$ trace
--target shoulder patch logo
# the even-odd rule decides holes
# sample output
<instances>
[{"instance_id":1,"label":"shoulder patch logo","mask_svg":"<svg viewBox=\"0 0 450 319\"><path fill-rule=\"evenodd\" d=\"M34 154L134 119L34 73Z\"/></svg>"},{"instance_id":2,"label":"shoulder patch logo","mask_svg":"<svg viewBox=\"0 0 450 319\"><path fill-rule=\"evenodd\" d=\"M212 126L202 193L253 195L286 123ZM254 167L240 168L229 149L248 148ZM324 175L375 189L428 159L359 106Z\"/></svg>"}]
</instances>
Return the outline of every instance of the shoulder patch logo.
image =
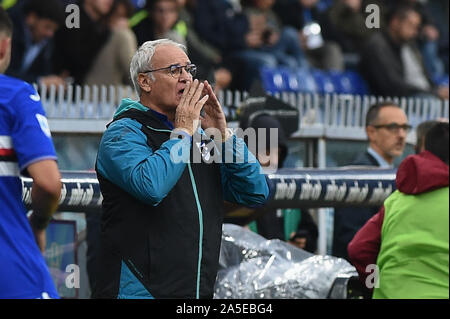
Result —
<instances>
[{"instance_id":1,"label":"shoulder patch logo","mask_svg":"<svg viewBox=\"0 0 450 319\"><path fill-rule=\"evenodd\" d=\"M35 114L36 118L38 121L41 128L41 129L47 137L51 138L51 134L47 119L44 115L40 114Z\"/></svg>"},{"instance_id":2,"label":"shoulder patch logo","mask_svg":"<svg viewBox=\"0 0 450 319\"><path fill-rule=\"evenodd\" d=\"M30 98L31 99L36 102L40 101L40 97L38 93L34 93L36 94L33 94L29 96Z\"/></svg>"}]
</instances>

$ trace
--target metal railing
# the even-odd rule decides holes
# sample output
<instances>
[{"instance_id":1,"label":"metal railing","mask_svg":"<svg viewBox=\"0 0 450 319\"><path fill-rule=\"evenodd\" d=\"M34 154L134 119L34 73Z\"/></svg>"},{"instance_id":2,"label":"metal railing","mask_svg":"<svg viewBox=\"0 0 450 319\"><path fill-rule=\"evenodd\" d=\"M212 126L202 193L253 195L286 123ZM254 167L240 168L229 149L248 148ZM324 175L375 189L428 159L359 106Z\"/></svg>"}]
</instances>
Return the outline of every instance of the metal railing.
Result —
<instances>
[{"instance_id":1,"label":"metal railing","mask_svg":"<svg viewBox=\"0 0 450 319\"><path fill-rule=\"evenodd\" d=\"M136 100L138 96L130 86L76 86L67 86L69 87L41 86L37 87L52 130L57 133L102 133L105 128L105 124L110 121L121 100L127 97ZM307 93L284 92L273 95L299 110L299 130L293 134L293 137L320 137L359 140L366 140L364 128L366 112L370 105L388 99L382 97L341 94L329 94L323 95ZM449 100L397 97L390 99L400 105L407 115L411 124L415 126L421 122L427 120L441 118L449 118ZM237 126L237 111L249 97L248 92L232 91L227 90L218 92L218 98L231 125ZM411 131L408 141L415 140L415 134Z\"/></svg>"}]
</instances>

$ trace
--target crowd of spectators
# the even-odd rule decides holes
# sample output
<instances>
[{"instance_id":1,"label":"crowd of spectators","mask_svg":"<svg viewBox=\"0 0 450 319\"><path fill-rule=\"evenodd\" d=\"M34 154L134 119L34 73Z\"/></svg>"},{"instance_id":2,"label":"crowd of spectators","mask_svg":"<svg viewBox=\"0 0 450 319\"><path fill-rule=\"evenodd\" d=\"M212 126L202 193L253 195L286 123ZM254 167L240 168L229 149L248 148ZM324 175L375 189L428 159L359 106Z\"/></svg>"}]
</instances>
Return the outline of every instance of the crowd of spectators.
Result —
<instances>
[{"instance_id":1,"label":"crowd of spectators","mask_svg":"<svg viewBox=\"0 0 450 319\"><path fill-rule=\"evenodd\" d=\"M396 1L376 0L145 0L3 0L2 5L7 8L14 23L13 60L7 73L30 82L48 84L131 84L127 66L137 47L147 40L167 38L186 45L194 63L198 65L198 77L207 79L220 89L250 90L259 79L261 67L286 67L341 72L349 69L359 72L367 83L372 94L387 96L435 96L448 99L448 1L404 0ZM66 25L70 11L64 10L68 4L77 4L80 10L79 28L70 28Z\"/></svg>"}]
</instances>

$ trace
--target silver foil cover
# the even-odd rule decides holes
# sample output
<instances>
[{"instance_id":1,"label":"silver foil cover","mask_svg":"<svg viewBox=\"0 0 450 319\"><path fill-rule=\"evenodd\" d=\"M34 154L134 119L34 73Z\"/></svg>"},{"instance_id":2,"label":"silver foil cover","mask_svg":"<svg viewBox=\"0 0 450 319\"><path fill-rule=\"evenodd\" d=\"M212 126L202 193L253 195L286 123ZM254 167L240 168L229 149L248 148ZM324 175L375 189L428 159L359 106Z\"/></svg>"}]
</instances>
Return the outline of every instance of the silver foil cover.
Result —
<instances>
[{"instance_id":1,"label":"silver foil cover","mask_svg":"<svg viewBox=\"0 0 450 319\"><path fill-rule=\"evenodd\" d=\"M267 240L263 237L245 228L232 224L224 224L223 229L219 265L220 265L216 281L214 298L221 299L280 299L284 298L313 299L327 298L331 287L336 277L349 277L357 275L356 269L344 259L331 256L314 255L280 240Z\"/></svg>"}]
</instances>

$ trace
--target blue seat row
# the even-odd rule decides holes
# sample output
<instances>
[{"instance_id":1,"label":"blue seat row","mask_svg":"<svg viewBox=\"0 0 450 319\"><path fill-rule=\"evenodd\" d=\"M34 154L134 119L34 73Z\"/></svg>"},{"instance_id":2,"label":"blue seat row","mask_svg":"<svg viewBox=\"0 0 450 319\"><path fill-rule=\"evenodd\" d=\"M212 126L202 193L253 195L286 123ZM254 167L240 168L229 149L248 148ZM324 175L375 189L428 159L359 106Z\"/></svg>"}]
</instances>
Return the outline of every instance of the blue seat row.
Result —
<instances>
[{"instance_id":1,"label":"blue seat row","mask_svg":"<svg viewBox=\"0 0 450 319\"><path fill-rule=\"evenodd\" d=\"M435 85L442 86L448 86L449 84L449 76L447 73L446 75L440 76L435 76L432 80Z\"/></svg>"},{"instance_id":2,"label":"blue seat row","mask_svg":"<svg viewBox=\"0 0 450 319\"><path fill-rule=\"evenodd\" d=\"M284 92L292 92L315 93L324 94L328 93L349 94L362 95L369 94L368 86L365 81L357 72L351 71L340 72L336 71L324 71L316 69L295 69L283 67L273 68L265 67L261 69L261 80L266 91L271 93Z\"/></svg>"}]
</instances>

